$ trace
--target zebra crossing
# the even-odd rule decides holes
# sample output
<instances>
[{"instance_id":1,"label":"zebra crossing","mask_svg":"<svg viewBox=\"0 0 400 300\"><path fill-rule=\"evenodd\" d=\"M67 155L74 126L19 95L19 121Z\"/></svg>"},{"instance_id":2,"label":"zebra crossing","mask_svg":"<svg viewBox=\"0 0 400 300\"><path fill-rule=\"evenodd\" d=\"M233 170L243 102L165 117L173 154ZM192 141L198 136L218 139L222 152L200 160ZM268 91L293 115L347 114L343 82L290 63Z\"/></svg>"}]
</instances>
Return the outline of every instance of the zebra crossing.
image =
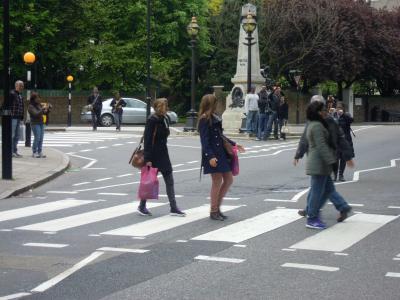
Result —
<instances>
[{"instance_id":1,"label":"zebra crossing","mask_svg":"<svg viewBox=\"0 0 400 300\"><path fill-rule=\"evenodd\" d=\"M234 244L239 244L259 236L267 237L269 232L300 221L301 217L297 213L297 209L277 208L234 222L212 223L218 225L226 225L207 232L201 232L201 227L196 226L196 222L208 219L209 211L208 203L203 205L185 210L188 215L184 218L178 218L167 215L150 218L145 218L138 222L136 218L131 220L132 224L110 229L100 232L94 232L89 236L98 236L102 238L109 236L115 236L133 238L145 238L190 224L195 225L195 231L191 232L192 236L189 240L199 242L203 241L212 242L228 242ZM65 199L0 212L0 233L12 231L48 233L57 234L58 232L77 229L90 224L95 224L112 219L117 220L121 217L129 215L136 214L137 203L127 203L93 209L82 213L68 213L70 209L80 207L88 209L93 205L106 204L106 200L87 200ZM345 222L336 224L321 232L316 232L311 236L299 241L293 241L288 247L287 251L293 251L297 249L330 252L343 252L399 217L399 215L387 215L363 213L351 216ZM29 217L40 216L46 218L47 214L61 211L65 212L62 217L34 223L29 222ZM225 212L239 210L247 205L224 205L221 209ZM169 204L165 202L148 202L148 208L157 208ZM7 222L25 223L18 226L7 226ZM302 222L298 226L305 226Z\"/></svg>"},{"instance_id":2,"label":"zebra crossing","mask_svg":"<svg viewBox=\"0 0 400 300\"><path fill-rule=\"evenodd\" d=\"M130 139L134 137L141 137L141 135L136 134L120 133L116 134L111 132L107 133L108 132L46 132L43 143L43 147L69 148L73 147L76 145L87 145L96 142L116 141L117 140ZM19 145L24 145L26 142L20 140Z\"/></svg>"}]
</instances>

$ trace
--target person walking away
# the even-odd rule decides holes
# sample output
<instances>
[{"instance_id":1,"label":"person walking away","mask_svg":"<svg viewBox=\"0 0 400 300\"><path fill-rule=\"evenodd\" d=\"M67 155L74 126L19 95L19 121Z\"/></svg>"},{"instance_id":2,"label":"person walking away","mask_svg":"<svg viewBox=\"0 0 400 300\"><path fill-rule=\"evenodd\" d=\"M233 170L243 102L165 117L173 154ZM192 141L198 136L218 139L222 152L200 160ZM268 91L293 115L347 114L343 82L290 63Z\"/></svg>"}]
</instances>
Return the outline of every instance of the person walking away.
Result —
<instances>
[{"instance_id":1,"label":"person walking away","mask_svg":"<svg viewBox=\"0 0 400 300\"><path fill-rule=\"evenodd\" d=\"M278 140L278 112L280 101L281 93L281 89L278 85L278 87L275 87L274 92L269 95L269 116L268 120L267 127L266 139L269 139L270 136L272 131L272 127L274 124L274 138Z\"/></svg>"},{"instance_id":2,"label":"person walking away","mask_svg":"<svg viewBox=\"0 0 400 300\"><path fill-rule=\"evenodd\" d=\"M210 195L210 219L222 221L228 218L221 211L220 209L223 199L233 182L233 178L231 170L230 160L224 146L224 141L232 145L232 146L236 145L241 153L245 152L244 148L223 135L222 122L221 118L215 114L217 106L217 98L211 94L207 94L202 97L199 110L199 116L198 127L202 148L202 160L201 164L203 169L204 174L210 174L211 176L212 183Z\"/></svg>"},{"instance_id":3,"label":"person walking away","mask_svg":"<svg viewBox=\"0 0 400 300\"><path fill-rule=\"evenodd\" d=\"M258 103L259 97L255 92L255 88L256 87L252 86L248 94L246 95L245 100L245 111L247 119L246 122L246 129L249 134L256 134L257 132L257 127L256 127L258 115Z\"/></svg>"},{"instance_id":4,"label":"person walking away","mask_svg":"<svg viewBox=\"0 0 400 300\"><path fill-rule=\"evenodd\" d=\"M88 96L87 104L90 105L91 114L92 120L93 131L97 131L97 126L98 126L102 125L100 124L101 120L100 120L102 108L102 99L97 87L94 87L93 90L92 95Z\"/></svg>"},{"instance_id":5,"label":"person walking away","mask_svg":"<svg viewBox=\"0 0 400 300\"><path fill-rule=\"evenodd\" d=\"M112 108L112 114L113 112L114 120L116 125L116 129L117 131L121 131L121 127L123 111L123 107L127 106L126 105L126 103L121 97L119 92L115 92L114 97L110 104L110 105Z\"/></svg>"},{"instance_id":6,"label":"person walking away","mask_svg":"<svg viewBox=\"0 0 400 300\"><path fill-rule=\"evenodd\" d=\"M343 131L346 139L351 148L352 156L353 159L355 156L354 152L354 148L351 133L352 133L351 126L354 120L350 113L344 111L344 107L340 106L337 110L338 122L339 125ZM346 166L346 158L341 151L338 151L338 165L336 169L334 171L334 178L336 182L338 176L339 174L339 181L343 182L345 181L344 177L344 173Z\"/></svg>"},{"instance_id":7,"label":"person walking away","mask_svg":"<svg viewBox=\"0 0 400 300\"><path fill-rule=\"evenodd\" d=\"M31 123L31 128L34 136L34 140L32 146L32 157L39 158L44 158L47 156L42 153L42 149L44 136L44 126L43 117L47 112L48 108L42 106L40 101L41 101L39 96L37 93L33 92L30 98L28 109L30 115Z\"/></svg>"},{"instance_id":8,"label":"person walking away","mask_svg":"<svg viewBox=\"0 0 400 300\"><path fill-rule=\"evenodd\" d=\"M262 88L258 95L259 96L258 105L259 112L258 117L258 127L256 141L260 141L265 139L266 133L266 125L268 120L267 117L268 96L268 93L265 86L262 86Z\"/></svg>"},{"instance_id":9,"label":"person walking away","mask_svg":"<svg viewBox=\"0 0 400 300\"><path fill-rule=\"evenodd\" d=\"M24 84L21 80L15 81L15 89L10 92L11 107L12 129L12 156L16 158L20 158L23 156L18 153L17 147L19 140L20 125L24 117L24 104L23 99L22 92L24 88Z\"/></svg>"},{"instance_id":10,"label":"person walking away","mask_svg":"<svg viewBox=\"0 0 400 300\"><path fill-rule=\"evenodd\" d=\"M169 117L167 115L168 107L166 98L155 99L153 106L155 113L148 118L146 123L144 135L144 157L145 165L149 167L157 168L162 175L163 176L170 205L170 215L184 217L187 215L179 209L176 203L174 185L173 172L167 145L167 140L170 133L169 125L170 125ZM140 199L140 203L138 209L139 214L145 216L150 216L152 215L146 207L146 199Z\"/></svg>"},{"instance_id":11,"label":"person walking away","mask_svg":"<svg viewBox=\"0 0 400 300\"><path fill-rule=\"evenodd\" d=\"M282 132L282 127L286 125L287 125L288 115L289 107L284 96L282 96L280 100L280 105L278 111L279 129L279 134L281 139L286 140L286 133Z\"/></svg>"}]
</instances>

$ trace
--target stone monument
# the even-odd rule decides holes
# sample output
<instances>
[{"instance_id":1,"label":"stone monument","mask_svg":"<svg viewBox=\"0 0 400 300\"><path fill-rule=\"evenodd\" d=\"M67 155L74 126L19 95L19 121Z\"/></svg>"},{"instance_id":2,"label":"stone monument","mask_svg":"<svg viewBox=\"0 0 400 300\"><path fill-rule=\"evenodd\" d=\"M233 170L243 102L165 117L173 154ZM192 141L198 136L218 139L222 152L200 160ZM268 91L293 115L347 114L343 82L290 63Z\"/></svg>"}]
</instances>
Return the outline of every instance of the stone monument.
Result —
<instances>
[{"instance_id":1,"label":"stone monument","mask_svg":"<svg viewBox=\"0 0 400 300\"><path fill-rule=\"evenodd\" d=\"M251 47L251 62L248 61L248 46L245 45L247 42L246 38L247 34L241 26L249 13L257 20L257 7L249 3L242 7L238 48L238 52L236 73L231 80L234 85L226 100L226 109L222 117L224 130L230 133L238 133L240 128L242 127L242 119L245 118L244 111L244 100L247 93L247 64L251 63L251 82L256 88L257 93L265 83L265 79L261 76L260 69L260 61L258 37L258 27L252 34L253 39L252 42L254 43Z\"/></svg>"}]
</instances>

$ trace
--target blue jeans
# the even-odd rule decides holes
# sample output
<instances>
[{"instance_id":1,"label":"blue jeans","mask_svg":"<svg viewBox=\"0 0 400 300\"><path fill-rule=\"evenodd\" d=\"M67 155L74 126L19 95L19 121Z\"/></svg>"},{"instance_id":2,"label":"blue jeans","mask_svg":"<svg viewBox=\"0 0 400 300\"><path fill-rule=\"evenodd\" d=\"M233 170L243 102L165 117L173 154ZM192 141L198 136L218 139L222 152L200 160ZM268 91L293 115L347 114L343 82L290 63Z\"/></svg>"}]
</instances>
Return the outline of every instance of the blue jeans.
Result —
<instances>
[{"instance_id":1,"label":"blue jeans","mask_svg":"<svg viewBox=\"0 0 400 300\"><path fill-rule=\"evenodd\" d=\"M266 135L266 126L268 119L268 115L264 113L260 113L258 116L258 125L257 138L260 139L264 139Z\"/></svg>"},{"instance_id":2,"label":"blue jeans","mask_svg":"<svg viewBox=\"0 0 400 300\"><path fill-rule=\"evenodd\" d=\"M12 122L12 151L13 153L17 153L17 147L19 140L19 136L20 126L21 120L19 119L14 119L13 117Z\"/></svg>"},{"instance_id":3,"label":"blue jeans","mask_svg":"<svg viewBox=\"0 0 400 300\"><path fill-rule=\"evenodd\" d=\"M273 112L269 113L269 114L267 126L267 131L266 136L268 139L272 131L272 125L274 125L274 136L277 137L278 137L278 121L277 114L276 112Z\"/></svg>"},{"instance_id":4,"label":"blue jeans","mask_svg":"<svg viewBox=\"0 0 400 300\"><path fill-rule=\"evenodd\" d=\"M114 116L114 120L116 125L116 129L120 129L120 128L122 121L122 113L115 113L113 114Z\"/></svg>"},{"instance_id":5,"label":"blue jeans","mask_svg":"<svg viewBox=\"0 0 400 300\"><path fill-rule=\"evenodd\" d=\"M42 124L36 124L31 126L34 137L32 148L33 154L40 154L42 153L42 149L44 134L44 125Z\"/></svg>"},{"instance_id":6,"label":"blue jeans","mask_svg":"<svg viewBox=\"0 0 400 300\"><path fill-rule=\"evenodd\" d=\"M248 133L257 133L257 127L256 127L258 111L248 111L247 115L246 124L246 129Z\"/></svg>"},{"instance_id":7,"label":"blue jeans","mask_svg":"<svg viewBox=\"0 0 400 300\"><path fill-rule=\"evenodd\" d=\"M328 198L330 198L335 191L335 187L331 178L330 175L311 175L311 185L309 193L307 197L307 212L308 218L313 219L319 217L319 212L326 202ZM334 198L338 201L340 199ZM345 200L342 198L343 202Z\"/></svg>"}]
</instances>

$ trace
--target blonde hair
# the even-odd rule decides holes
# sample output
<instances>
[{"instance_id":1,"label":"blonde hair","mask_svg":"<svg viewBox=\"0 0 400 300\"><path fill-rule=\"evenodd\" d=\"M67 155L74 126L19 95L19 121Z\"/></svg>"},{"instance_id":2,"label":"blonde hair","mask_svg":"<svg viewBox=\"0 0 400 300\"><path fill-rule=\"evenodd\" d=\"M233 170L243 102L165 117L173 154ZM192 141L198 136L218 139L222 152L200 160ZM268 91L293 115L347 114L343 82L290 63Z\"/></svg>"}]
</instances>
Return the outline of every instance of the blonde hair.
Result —
<instances>
[{"instance_id":1,"label":"blonde hair","mask_svg":"<svg viewBox=\"0 0 400 300\"><path fill-rule=\"evenodd\" d=\"M209 121L211 121L212 114L214 113L217 107L217 98L212 94L207 94L202 97L199 109L198 117L199 121L204 118Z\"/></svg>"},{"instance_id":2,"label":"blonde hair","mask_svg":"<svg viewBox=\"0 0 400 300\"><path fill-rule=\"evenodd\" d=\"M155 114L159 115L160 114L160 110L161 106L165 104L167 107L168 100L165 98L160 98L156 99L153 103L153 107L155 111Z\"/></svg>"}]
</instances>

